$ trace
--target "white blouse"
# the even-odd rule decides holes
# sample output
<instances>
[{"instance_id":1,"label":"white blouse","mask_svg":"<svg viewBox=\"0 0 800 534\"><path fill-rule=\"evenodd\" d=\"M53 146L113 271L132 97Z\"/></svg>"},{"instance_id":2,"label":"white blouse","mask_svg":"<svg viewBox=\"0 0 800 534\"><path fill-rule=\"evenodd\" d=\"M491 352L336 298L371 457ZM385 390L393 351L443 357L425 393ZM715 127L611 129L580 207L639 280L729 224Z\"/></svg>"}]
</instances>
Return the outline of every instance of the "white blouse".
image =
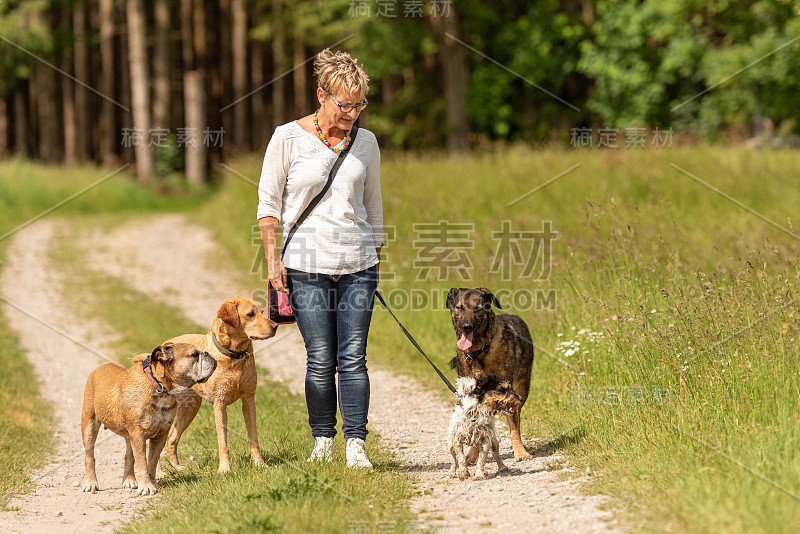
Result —
<instances>
[{"instance_id":1,"label":"white blouse","mask_svg":"<svg viewBox=\"0 0 800 534\"><path fill-rule=\"evenodd\" d=\"M359 128L357 137L350 147L330 188L320 202L302 223L292 238L283 258L284 267L307 272L334 275L358 272L379 263L375 247L383 246L383 219L380 183L380 152L375 135L367 129ZM308 132L293 121L276 128L266 150L259 187L258 219L275 216L280 222L283 236L281 246L296 220L309 203L323 188L338 154L325 146L317 136Z\"/></svg>"}]
</instances>

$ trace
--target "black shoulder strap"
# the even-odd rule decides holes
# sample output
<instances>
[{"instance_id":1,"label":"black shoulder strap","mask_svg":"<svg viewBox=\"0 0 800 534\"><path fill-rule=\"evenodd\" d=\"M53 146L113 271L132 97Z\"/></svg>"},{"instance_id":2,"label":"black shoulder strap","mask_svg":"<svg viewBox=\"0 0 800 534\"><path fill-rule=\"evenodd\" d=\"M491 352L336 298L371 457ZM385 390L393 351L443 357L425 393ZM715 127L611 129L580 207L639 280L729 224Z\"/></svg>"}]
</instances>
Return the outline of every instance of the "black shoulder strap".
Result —
<instances>
[{"instance_id":1,"label":"black shoulder strap","mask_svg":"<svg viewBox=\"0 0 800 534\"><path fill-rule=\"evenodd\" d=\"M298 218L292 227L285 241L280 256L282 260L286 249L291 239L301 224L319 203L330 188L334 178L347 154L355 141L359 128L354 125L350 133L351 138L348 149L341 151L330 172L326 183L322 190L313 198Z\"/></svg>"}]
</instances>

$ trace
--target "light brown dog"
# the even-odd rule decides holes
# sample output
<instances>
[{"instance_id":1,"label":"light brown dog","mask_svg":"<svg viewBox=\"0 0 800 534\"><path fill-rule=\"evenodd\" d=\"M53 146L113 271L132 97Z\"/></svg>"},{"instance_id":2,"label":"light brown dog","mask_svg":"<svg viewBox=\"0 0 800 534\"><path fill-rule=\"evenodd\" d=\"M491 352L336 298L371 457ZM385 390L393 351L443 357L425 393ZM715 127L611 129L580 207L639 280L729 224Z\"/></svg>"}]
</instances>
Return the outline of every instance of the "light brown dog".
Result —
<instances>
[{"instance_id":1,"label":"light brown dog","mask_svg":"<svg viewBox=\"0 0 800 534\"><path fill-rule=\"evenodd\" d=\"M122 488L138 488L140 496L154 494L159 488L155 481L157 463L176 413L177 393L209 378L216 368L216 361L208 354L189 344L164 342L150 354L142 354L132 360L136 363L128 369L116 363L105 364L93 371L87 379L84 396L81 425L85 456L85 476L82 486L82 491L95 493L98 489L95 466L94 447L101 424L126 439L126 449ZM150 440L149 458L146 455L146 442ZM134 478L134 462L136 466L136 475Z\"/></svg>"},{"instance_id":2,"label":"light brown dog","mask_svg":"<svg viewBox=\"0 0 800 534\"><path fill-rule=\"evenodd\" d=\"M528 460L533 457L527 451L521 439L520 420L520 411L528 398L534 353L532 340L528 326L520 317L508 314L495 315L492 306L500 308L500 304L490 290L483 288L454 288L449 291L446 305L450 310L457 341L457 353L450 366L456 369L459 377L471 377L477 379L487 375L497 375L511 383L514 391L522 399L519 410L506 414L511 436L512 447L516 461ZM478 456L475 449L470 458Z\"/></svg>"},{"instance_id":3,"label":"light brown dog","mask_svg":"<svg viewBox=\"0 0 800 534\"><path fill-rule=\"evenodd\" d=\"M263 313L263 309L255 300L245 297L237 297L225 301L219 309L208 334L187 334L174 338L169 341L190 343L207 352L218 362L217 371L207 382L193 386L194 394L188 394L180 400L174 426L168 436L168 450L172 466L178 470L183 469L178 459L177 448L182 434L198 414L202 398L213 404L219 454L219 472L230 472L230 462L227 441L227 407L241 398L244 419L249 440L252 460L257 464L264 464L259 449L256 424L255 395L257 383L257 375L253 352L253 340L267 339L275 335L276 327ZM159 468L158 477L163 476Z\"/></svg>"}]
</instances>

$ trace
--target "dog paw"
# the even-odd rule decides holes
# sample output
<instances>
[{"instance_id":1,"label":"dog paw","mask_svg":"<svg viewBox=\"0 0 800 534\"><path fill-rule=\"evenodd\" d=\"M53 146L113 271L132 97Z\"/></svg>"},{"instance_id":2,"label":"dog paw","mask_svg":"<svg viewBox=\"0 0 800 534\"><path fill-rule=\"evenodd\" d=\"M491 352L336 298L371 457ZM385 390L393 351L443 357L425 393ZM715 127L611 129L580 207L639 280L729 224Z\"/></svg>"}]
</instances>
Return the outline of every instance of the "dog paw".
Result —
<instances>
[{"instance_id":1,"label":"dog paw","mask_svg":"<svg viewBox=\"0 0 800 534\"><path fill-rule=\"evenodd\" d=\"M131 476L125 478L122 483L122 488L125 489L135 489L138 487L137 484L135 477Z\"/></svg>"},{"instance_id":2,"label":"dog paw","mask_svg":"<svg viewBox=\"0 0 800 534\"><path fill-rule=\"evenodd\" d=\"M486 477L484 472L482 471L477 471L474 476L474 479L479 480L484 480Z\"/></svg>"},{"instance_id":3,"label":"dog paw","mask_svg":"<svg viewBox=\"0 0 800 534\"><path fill-rule=\"evenodd\" d=\"M140 485L139 488L138 495L143 496L154 495L160 490L160 486L156 483L151 480L147 482Z\"/></svg>"},{"instance_id":4,"label":"dog paw","mask_svg":"<svg viewBox=\"0 0 800 534\"><path fill-rule=\"evenodd\" d=\"M218 473L223 474L227 474L231 472L230 466L223 466L221 465L218 470Z\"/></svg>"},{"instance_id":5,"label":"dog paw","mask_svg":"<svg viewBox=\"0 0 800 534\"><path fill-rule=\"evenodd\" d=\"M530 460L533 458L531 454L526 451L519 453L515 452L515 460L518 462Z\"/></svg>"},{"instance_id":6,"label":"dog paw","mask_svg":"<svg viewBox=\"0 0 800 534\"><path fill-rule=\"evenodd\" d=\"M98 484L96 480L85 480L82 484L82 492L88 492L95 493L99 490Z\"/></svg>"},{"instance_id":7,"label":"dog paw","mask_svg":"<svg viewBox=\"0 0 800 534\"><path fill-rule=\"evenodd\" d=\"M259 457L253 459L254 464L257 465L261 466L265 465L263 458Z\"/></svg>"},{"instance_id":8,"label":"dog paw","mask_svg":"<svg viewBox=\"0 0 800 534\"><path fill-rule=\"evenodd\" d=\"M468 470L464 469L459 469L456 473L458 479L460 480L464 480L470 477Z\"/></svg>"}]
</instances>

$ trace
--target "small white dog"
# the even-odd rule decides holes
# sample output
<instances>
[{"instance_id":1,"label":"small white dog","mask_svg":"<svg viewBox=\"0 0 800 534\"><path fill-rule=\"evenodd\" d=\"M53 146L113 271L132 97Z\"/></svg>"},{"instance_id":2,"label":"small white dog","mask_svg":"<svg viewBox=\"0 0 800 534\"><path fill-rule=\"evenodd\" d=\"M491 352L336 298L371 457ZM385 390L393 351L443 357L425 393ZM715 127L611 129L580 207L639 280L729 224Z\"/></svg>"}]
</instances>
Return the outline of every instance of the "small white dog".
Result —
<instances>
[{"instance_id":1,"label":"small white dog","mask_svg":"<svg viewBox=\"0 0 800 534\"><path fill-rule=\"evenodd\" d=\"M475 479L485 479L485 469L490 445L494 458L498 465L498 473L508 470L499 456L499 441L495 425L495 417L499 412L512 413L519 410L522 400L513 390L510 382L496 375L491 375L478 378L464 377L458 379L456 389L461 401L454 409L449 426L448 447L454 462L448 475L462 479L470 477L466 463L465 447L472 446L477 447L479 451L476 467Z\"/></svg>"}]
</instances>

